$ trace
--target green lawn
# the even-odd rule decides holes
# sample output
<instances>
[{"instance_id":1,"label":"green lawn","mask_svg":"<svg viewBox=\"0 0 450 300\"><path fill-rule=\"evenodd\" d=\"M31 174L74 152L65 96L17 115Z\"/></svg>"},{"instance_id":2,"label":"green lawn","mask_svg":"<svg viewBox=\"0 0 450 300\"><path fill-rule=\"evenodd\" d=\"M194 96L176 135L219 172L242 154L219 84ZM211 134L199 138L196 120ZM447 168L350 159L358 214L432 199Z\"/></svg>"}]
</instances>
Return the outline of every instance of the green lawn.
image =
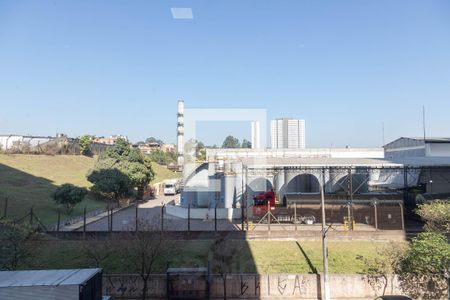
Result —
<instances>
[{"instance_id":1,"label":"green lawn","mask_svg":"<svg viewBox=\"0 0 450 300\"><path fill-rule=\"evenodd\" d=\"M176 173L172 171L167 169L165 166L157 164L158 163L153 162L152 165L153 169L156 174L156 175L153 181L151 182L161 182L167 179L171 179L178 178L180 177L179 173Z\"/></svg>"},{"instance_id":2,"label":"green lawn","mask_svg":"<svg viewBox=\"0 0 450 300\"><path fill-rule=\"evenodd\" d=\"M298 242L294 241L240 241L227 241L234 247L238 247L240 251L232 265L233 272L259 273L261 274L272 273L314 273L315 268L318 272L322 272L322 262L321 241ZM33 260L34 264L27 267L32 268L71 268L92 267L92 263L88 261L84 254L83 247L83 241L66 241L52 240L41 242L36 249L41 249L36 251L37 255ZM356 259L357 254L367 257L375 257L377 247L381 247L386 244L381 242L347 241L338 242L329 242L329 268L331 273L356 273L363 272L362 263ZM170 241L170 251L169 259L165 258L158 262L158 268L155 273L160 272L164 273L167 261L170 260L172 266L183 266L206 265L209 254L209 246L211 241L201 240L197 241ZM128 273L136 272L120 254L121 248L119 245L112 256L108 258L102 266L106 273Z\"/></svg>"},{"instance_id":3,"label":"green lawn","mask_svg":"<svg viewBox=\"0 0 450 300\"><path fill-rule=\"evenodd\" d=\"M52 192L60 185L64 183L71 183L78 186L85 187L89 187L92 185L86 180L86 175L96 162L96 157L92 158L79 155L57 155L53 156L43 155L30 155L20 154L10 155L0 154L0 217L3 216L4 210L5 197L9 197L7 215L11 217L19 218L27 214L33 205L34 211L43 222L45 224L50 224L57 221L58 208L51 198ZM106 203L95 199L92 195L88 195L82 202L76 206L72 216L82 215L85 206L88 211L104 207ZM177 175L164 167L154 163L153 166L157 174L156 180L163 180ZM63 215L63 218L68 217Z\"/></svg>"}]
</instances>

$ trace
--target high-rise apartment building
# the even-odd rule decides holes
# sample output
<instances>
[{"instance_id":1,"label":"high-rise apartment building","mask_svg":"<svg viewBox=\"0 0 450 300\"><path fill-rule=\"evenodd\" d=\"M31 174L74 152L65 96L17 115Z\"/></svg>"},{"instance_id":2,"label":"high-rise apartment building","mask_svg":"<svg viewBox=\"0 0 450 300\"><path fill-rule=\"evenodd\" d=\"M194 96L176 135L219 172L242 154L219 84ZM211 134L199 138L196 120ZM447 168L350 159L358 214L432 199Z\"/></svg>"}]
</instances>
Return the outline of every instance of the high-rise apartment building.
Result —
<instances>
[{"instance_id":1,"label":"high-rise apartment building","mask_svg":"<svg viewBox=\"0 0 450 300\"><path fill-rule=\"evenodd\" d=\"M305 148L305 121L301 120L286 118L279 118L271 121L271 148L276 149L294 149Z\"/></svg>"}]
</instances>

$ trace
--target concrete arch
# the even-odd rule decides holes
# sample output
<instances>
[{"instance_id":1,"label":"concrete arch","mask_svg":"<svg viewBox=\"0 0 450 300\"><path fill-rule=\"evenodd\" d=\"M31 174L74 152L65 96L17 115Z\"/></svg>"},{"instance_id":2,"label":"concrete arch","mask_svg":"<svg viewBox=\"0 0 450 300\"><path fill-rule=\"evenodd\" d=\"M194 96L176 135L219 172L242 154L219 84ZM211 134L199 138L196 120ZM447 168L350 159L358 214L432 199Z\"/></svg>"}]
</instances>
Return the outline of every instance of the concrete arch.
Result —
<instances>
[{"instance_id":1,"label":"concrete arch","mask_svg":"<svg viewBox=\"0 0 450 300\"><path fill-rule=\"evenodd\" d=\"M285 192L286 193L316 193L320 192L320 185L319 178L317 178L314 174L304 173L305 174L301 174L294 176L290 181L286 183Z\"/></svg>"},{"instance_id":2,"label":"concrete arch","mask_svg":"<svg viewBox=\"0 0 450 300\"><path fill-rule=\"evenodd\" d=\"M263 177L257 177L250 180L249 181L247 185L247 190L249 199L252 199L254 195L261 192L265 192L270 190L273 189L273 185L271 181L267 178Z\"/></svg>"},{"instance_id":3,"label":"concrete arch","mask_svg":"<svg viewBox=\"0 0 450 300\"><path fill-rule=\"evenodd\" d=\"M203 163L189 171L185 170L186 174L184 181L184 186L183 190L181 194L181 206L186 207L190 206L193 207L209 207L211 203L215 198L215 189L212 185L215 183L211 181L211 178L208 173L208 163Z\"/></svg>"},{"instance_id":4,"label":"concrete arch","mask_svg":"<svg viewBox=\"0 0 450 300\"><path fill-rule=\"evenodd\" d=\"M336 178L334 182L331 186L331 192L341 192L348 193L349 187L349 180L351 180L353 193L365 193L369 191L367 180L367 174L353 173L349 174L344 174Z\"/></svg>"}]
</instances>

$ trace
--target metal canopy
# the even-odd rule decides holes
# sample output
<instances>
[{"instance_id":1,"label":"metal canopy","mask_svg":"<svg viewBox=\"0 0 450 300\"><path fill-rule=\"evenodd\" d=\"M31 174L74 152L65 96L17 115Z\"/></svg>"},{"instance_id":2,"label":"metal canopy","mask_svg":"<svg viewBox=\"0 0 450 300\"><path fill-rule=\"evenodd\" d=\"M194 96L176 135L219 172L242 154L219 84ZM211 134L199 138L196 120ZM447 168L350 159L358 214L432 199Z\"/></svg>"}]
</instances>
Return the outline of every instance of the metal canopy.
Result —
<instances>
[{"instance_id":1,"label":"metal canopy","mask_svg":"<svg viewBox=\"0 0 450 300\"><path fill-rule=\"evenodd\" d=\"M73 269L51 270L41 270L19 271L0 271L0 288L13 287L42 286L78 285L85 283L96 274L102 271L101 267L91 269Z\"/></svg>"}]
</instances>

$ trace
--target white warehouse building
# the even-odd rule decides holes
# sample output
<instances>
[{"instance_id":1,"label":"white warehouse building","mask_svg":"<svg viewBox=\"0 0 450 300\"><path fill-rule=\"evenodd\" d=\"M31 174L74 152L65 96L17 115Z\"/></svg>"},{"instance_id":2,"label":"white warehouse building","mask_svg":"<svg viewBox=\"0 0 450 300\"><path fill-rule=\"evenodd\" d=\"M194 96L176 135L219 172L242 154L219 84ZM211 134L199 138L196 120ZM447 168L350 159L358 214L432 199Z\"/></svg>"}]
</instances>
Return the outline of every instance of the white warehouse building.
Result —
<instances>
[{"instance_id":1,"label":"white warehouse building","mask_svg":"<svg viewBox=\"0 0 450 300\"><path fill-rule=\"evenodd\" d=\"M384 146L385 155L386 159L396 160L408 157L450 157L450 138L427 138L401 137L389 143Z\"/></svg>"}]
</instances>

